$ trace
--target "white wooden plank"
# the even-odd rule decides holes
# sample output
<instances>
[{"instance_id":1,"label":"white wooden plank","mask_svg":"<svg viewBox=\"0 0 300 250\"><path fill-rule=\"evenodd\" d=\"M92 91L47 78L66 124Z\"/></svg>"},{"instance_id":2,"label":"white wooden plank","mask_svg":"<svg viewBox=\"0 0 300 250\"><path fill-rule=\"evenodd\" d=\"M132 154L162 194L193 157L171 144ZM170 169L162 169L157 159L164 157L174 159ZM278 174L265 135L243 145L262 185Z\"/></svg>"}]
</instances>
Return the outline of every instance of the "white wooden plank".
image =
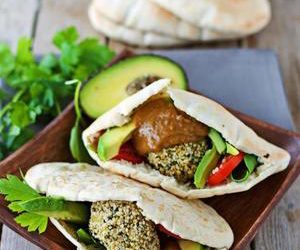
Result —
<instances>
[{"instance_id":1,"label":"white wooden plank","mask_svg":"<svg viewBox=\"0 0 300 250\"><path fill-rule=\"evenodd\" d=\"M41 249L39 248L22 237L18 235L13 231L7 227L3 227L1 242L1 250L37 250Z\"/></svg>"},{"instance_id":2,"label":"white wooden plank","mask_svg":"<svg viewBox=\"0 0 300 250\"><path fill-rule=\"evenodd\" d=\"M281 201L276 207L266 222L260 230L255 238L254 245L255 250L275 250L279 249L294 250L300 250L300 179L298 179L291 188Z\"/></svg>"},{"instance_id":3,"label":"white wooden plank","mask_svg":"<svg viewBox=\"0 0 300 250\"><path fill-rule=\"evenodd\" d=\"M50 51L54 51L55 49L51 42L54 33L61 29L71 25L76 27L82 37L91 36L98 37L104 43L104 37L98 34L92 27L88 19L87 12L88 6L91 0L52 0L50 1L43 1L41 5L37 27L35 39L34 50L36 54L45 53Z\"/></svg>"},{"instance_id":4,"label":"white wooden plank","mask_svg":"<svg viewBox=\"0 0 300 250\"><path fill-rule=\"evenodd\" d=\"M32 31L32 26L36 10L37 10L38 4L37 0L28 0L24 1L20 0L0 0L0 41L5 42L9 44L15 49L19 36L30 36Z\"/></svg>"}]
</instances>

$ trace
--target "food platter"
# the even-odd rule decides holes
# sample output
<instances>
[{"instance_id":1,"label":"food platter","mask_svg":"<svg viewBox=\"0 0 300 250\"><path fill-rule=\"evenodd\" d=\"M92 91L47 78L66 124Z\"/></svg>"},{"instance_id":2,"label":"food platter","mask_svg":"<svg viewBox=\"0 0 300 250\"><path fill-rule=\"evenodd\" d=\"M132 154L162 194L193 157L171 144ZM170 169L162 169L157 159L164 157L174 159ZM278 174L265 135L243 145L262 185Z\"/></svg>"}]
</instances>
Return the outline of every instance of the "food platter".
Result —
<instances>
[{"instance_id":1,"label":"food platter","mask_svg":"<svg viewBox=\"0 0 300 250\"><path fill-rule=\"evenodd\" d=\"M206 199L206 202L218 211L230 224L235 234L235 241L232 249L242 249L254 236L259 227L293 181L298 176L300 161L297 157L300 153L300 136L296 133L269 124L232 110L231 111L239 118L252 128L260 135L271 142L288 150L292 157L289 167L285 171L275 175L262 182L249 191L245 192ZM69 134L75 118L72 104L66 108L64 112L53 121L30 142L0 163L1 176L11 173L19 175L20 171L25 172L33 165L40 162L59 161L71 161L72 158L69 152L68 145ZM42 235L29 233L14 222L14 214L9 211L6 206L6 202L1 197L0 210L0 217L1 221L26 238L45 249L70 249L73 247L54 227L49 226L46 232ZM127 56L127 53L120 56Z\"/></svg>"}]
</instances>

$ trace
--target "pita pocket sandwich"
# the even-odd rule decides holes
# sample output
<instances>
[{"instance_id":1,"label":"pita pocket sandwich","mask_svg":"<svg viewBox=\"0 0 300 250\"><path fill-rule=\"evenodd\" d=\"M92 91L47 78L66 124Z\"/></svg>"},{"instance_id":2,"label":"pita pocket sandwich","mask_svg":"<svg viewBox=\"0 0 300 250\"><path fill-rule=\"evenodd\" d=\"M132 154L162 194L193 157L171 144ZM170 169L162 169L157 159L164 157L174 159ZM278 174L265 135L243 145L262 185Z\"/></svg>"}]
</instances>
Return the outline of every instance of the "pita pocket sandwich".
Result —
<instances>
[{"instance_id":1,"label":"pita pocket sandwich","mask_svg":"<svg viewBox=\"0 0 300 250\"><path fill-rule=\"evenodd\" d=\"M15 176L10 175L0 180L0 193L6 195L6 200L11 201L9 208L15 212L22 213L16 218L16 222L28 228L30 232L38 229L40 233L46 230L48 218L64 236L80 249L101 249L118 250L122 249L143 250L171 250L181 250L202 249L206 246L219 249L227 249L233 244L233 233L226 221L213 209L199 200L184 200L162 190L157 189L113 173L97 166L93 166L83 163L43 163L35 166L28 170L25 177L26 183L22 182Z\"/></svg>"},{"instance_id":2,"label":"pita pocket sandwich","mask_svg":"<svg viewBox=\"0 0 300 250\"><path fill-rule=\"evenodd\" d=\"M268 142L259 136L250 128L219 104L203 96L182 90L169 88L170 79L160 79L126 99L109 111L102 115L83 132L83 141L91 156L102 167L111 171L148 184L155 187L160 187L178 196L191 199L202 198L244 191L249 189L269 176L285 169L289 164L290 156L288 152Z\"/></svg>"}]
</instances>

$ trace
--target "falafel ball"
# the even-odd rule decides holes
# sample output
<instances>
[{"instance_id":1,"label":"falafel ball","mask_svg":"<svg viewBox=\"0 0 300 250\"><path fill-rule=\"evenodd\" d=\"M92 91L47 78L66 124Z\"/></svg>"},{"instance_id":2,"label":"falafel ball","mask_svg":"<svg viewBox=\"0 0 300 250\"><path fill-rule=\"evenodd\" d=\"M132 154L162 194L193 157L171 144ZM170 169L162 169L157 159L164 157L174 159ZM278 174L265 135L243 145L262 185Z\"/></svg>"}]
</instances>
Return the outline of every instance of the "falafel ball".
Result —
<instances>
[{"instance_id":1,"label":"falafel ball","mask_svg":"<svg viewBox=\"0 0 300 250\"><path fill-rule=\"evenodd\" d=\"M195 172L200 161L204 155L208 148L207 140L204 140L199 143L186 143L162 149L160 152L152 152L148 154L147 158L152 167L160 172L161 174L174 177L177 181L181 183L185 183L193 179Z\"/></svg>"},{"instance_id":2,"label":"falafel ball","mask_svg":"<svg viewBox=\"0 0 300 250\"><path fill-rule=\"evenodd\" d=\"M101 201L92 203L91 210L91 214L89 224L89 229L93 237L101 242L107 249L114 250L144 250L148 249L159 250L160 248L159 240L154 223L148 220L142 215L141 210L135 203L126 201Z\"/></svg>"}]
</instances>

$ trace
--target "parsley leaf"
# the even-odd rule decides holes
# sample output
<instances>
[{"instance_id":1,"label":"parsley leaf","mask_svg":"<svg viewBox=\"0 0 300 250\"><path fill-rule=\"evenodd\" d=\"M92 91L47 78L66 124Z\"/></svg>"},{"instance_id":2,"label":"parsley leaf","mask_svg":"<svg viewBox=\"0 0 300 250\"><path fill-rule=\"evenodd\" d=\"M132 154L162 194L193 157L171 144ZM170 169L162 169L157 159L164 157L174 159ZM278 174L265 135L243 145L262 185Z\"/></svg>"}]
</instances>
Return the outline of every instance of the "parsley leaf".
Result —
<instances>
[{"instance_id":1,"label":"parsley leaf","mask_svg":"<svg viewBox=\"0 0 300 250\"><path fill-rule=\"evenodd\" d=\"M6 195L5 199L9 201L24 201L35 198L40 197L40 194L29 186L23 182L16 176L12 175L8 175L7 178L1 178L0 181L0 193Z\"/></svg>"},{"instance_id":2,"label":"parsley leaf","mask_svg":"<svg viewBox=\"0 0 300 250\"><path fill-rule=\"evenodd\" d=\"M21 37L18 42L16 58L16 62L24 65L25 64L29 64L34 62L34 57L31 51L32 42L31 39L25 37Z\"/></svg>"},{"instance_id":3,"label":"parsley leaf","mask_svg":"<svg viewBox=\"0 0 300 250\"><path fill-rule=\"evenodd\" d=\"M81 40L75 27L71 26L56 33L53 38L53 43L59 50L59 56L52 53L44 55L39 61L35 58L31 50L32 42L30 38L23 37L19 39L16 53L14 54L7 45L0 43L0 76L6 85L14 91L14 96L10 96L5 92L0 89L0 160L24 144L34 135L32 127L39 121L47 122L52 118L58 115L63 107L71 100L75 89L75 85L66 85L64 82L74 78L84 81L93 74L103 68L114 56L114 52L94 38L88 38Z\"/></svg>"},{"instance_id":4,"label":"parsley leaf","mask_svg":"<svg viewBox=\"0 0 300 250\"><path fill-rule=\"evenodd\" d=\"M28 229L26 229L30 232L38 230L40 234L41 232L42 234L46 230L48 222L48 218L47 216L35 214L27 212L24 212L16 217L15 220L15 221L23 227L28 227Z\"/></svg>"},{"instance_id":5,"label":"parsley leaf","mask_svg":"<svg viewBox=\"0 0 300 250\"><path fill-rule=\"evenodd\" d=\"M13 55L10 49L6 44L0 43L0 66L1 64L0 71L0 77L5 78L11 73L15 66L15 60Z\"/></svg>"}]
</instances>

